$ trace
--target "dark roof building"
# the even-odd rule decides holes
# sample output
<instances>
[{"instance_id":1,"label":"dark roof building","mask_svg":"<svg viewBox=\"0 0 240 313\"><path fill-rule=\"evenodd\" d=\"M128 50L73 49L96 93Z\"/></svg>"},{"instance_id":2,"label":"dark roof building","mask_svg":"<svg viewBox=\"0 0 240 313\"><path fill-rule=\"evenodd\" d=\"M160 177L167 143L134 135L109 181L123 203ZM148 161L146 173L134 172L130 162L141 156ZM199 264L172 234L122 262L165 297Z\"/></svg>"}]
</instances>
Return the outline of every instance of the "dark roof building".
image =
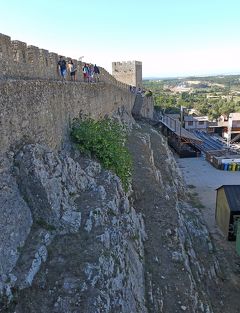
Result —
<instances>
[{"instance_id":1,"label":"dark roof building","mask_svg":"<svg viewBox=\"0 0 240 313\"><path fill-rule=\"evenodd\" d=\"M228 202L229 206L231 211L240 211L240 185L224 185L218 188L224 188L225 192Z\"/></svg>"},{"instance_id":2,"label":"dark roof building","mask_svg":"<svg viewBox=\"0 0 240 313\"><path fill-rule=\"evenodd\" d=\"M235 240L236 236L237 222L240 217L240 185L223 185L218 188L217 187L216 205L216 209L215 216L217 224L227 239L231 240Z\"/></svg>"}]
</instances>

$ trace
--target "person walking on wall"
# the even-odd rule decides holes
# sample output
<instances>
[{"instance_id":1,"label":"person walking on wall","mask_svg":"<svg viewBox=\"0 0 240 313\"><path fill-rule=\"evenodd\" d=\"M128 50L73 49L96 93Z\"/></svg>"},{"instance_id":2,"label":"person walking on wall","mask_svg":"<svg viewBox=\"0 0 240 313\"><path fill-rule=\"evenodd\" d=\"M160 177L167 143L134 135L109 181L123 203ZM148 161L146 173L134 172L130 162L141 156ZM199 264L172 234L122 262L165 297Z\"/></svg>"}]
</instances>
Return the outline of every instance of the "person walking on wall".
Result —
<instances>
[{"instance_id":1,"label":"person walking on wall","mask_svg":"<svg viewBox=\"0 0 240 313\"><path fill-rule=\"evenodd\" d=\"M94 67L91 63L89 66L89 70L90 82L92 82L93 84L94 80Z\"/></svg>"},{"instance_id":2,"label":"person walking on wall","mask_svg":"<svg viewBox=\"0 0 240 313\"><path fill-rule=\"evenodd\" d=\"M100 71L97 65L95 63L94 68L94 80L95 82L99 82Z\"/></svg>"},{"instance_id":3,"label":"person walking on wall","mask_svg":"<svg viewBox=\"0 0 240 313\"><path fill-rule=\"evenodd\" d=\"M84 82L89 82L89 68L86 63L85 63L82 69L83 70L83 74Z\"/></svg>"},{"instance_id":4,"label":"person walking on wall","mask_svg":"<svg viewBox=\"0 0 240 313\"><path fill-rule=\"evenodd\" d=\"M60 56L58 64L58 67L59 73L62 79L62 81L66 79L67 69L66 61L64 60L62 56Z\"/></svg>"},{"instance_id":5,"label":"person walking on wall","mask_svg":"<svg viewBox=\"0 0 240 313\"><path fill-rule=\"evenodd\" d=\"M76 73L77 69L75 65L71 59L68 63L68 67L70 74L71 81L76 81Z\"/></svg>"}]
</instances>

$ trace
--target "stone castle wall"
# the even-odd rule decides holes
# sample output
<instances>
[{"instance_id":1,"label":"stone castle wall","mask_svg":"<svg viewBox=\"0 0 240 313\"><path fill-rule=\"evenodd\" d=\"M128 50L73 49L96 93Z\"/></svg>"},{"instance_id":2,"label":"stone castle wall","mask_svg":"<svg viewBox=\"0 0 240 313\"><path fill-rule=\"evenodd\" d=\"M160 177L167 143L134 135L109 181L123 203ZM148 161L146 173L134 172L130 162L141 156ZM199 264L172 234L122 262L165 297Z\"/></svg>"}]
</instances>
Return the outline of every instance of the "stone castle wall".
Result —
<instances>
[{"instance_id":1,"label":"stone castle wall","mask_svg":"<svg viewBox=\"0 0 240 313\"><path fill-rule=\"evenodd\" d=\"M52 81L28 80L0 80L0 139L0 154L6 152L11 148L14 152L20 144L20 146L26 143L43 143L56 150L66 141L69 135L70 124L74 118L79 117L79 114L86 114L96 119L112 113L124 106L130 113L134 102L134 97L129 91L125 91L114 85L107 83L92 84Z\"/></svg>"},{"instance_id":2,"label":"stone castle wall","mask_svg":"<svg viewBox=\"0 0 240 313\"><path fill-rule=\"evenodd\" d=\"M126 62L112 62L112 75L119 81L127 84L130 85L142 88L142 62L136 61L128 61Z\"/></svg>"},{"instance_id":3,"label":"stone castle wall","mask_svg":"<svg viewBox=\"0 0 240 313\"><path fill-rule=\"evenodd\" d=\"M93 84L82 82L82 63L76 61L78 66L78 82L73 82L69 81L61 82L57 69L58 55L33 46L28 46L24 43L19 41L11 41L10 37L0 34L0 139L0 155L11 149L15 150L17 146L27 142L34 143L46 143L50 148L58 149L68 136L71 122L74 118L78 117L80 113L87 114L96 119L110 114L124 106L129 113L133 106L135 97L129 91L129 86L118 81L105 70L101 68L100 82Z\"/></svg>"}]
</instances>

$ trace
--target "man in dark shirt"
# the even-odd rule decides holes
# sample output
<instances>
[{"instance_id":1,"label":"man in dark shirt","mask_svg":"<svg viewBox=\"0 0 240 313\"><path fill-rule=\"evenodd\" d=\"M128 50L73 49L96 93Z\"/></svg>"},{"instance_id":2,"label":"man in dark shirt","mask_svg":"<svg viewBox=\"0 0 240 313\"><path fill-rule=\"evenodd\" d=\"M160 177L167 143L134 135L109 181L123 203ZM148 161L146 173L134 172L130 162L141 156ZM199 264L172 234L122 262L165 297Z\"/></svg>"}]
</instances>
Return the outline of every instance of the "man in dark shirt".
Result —
<instances>
[{"instance_id":1,"label":"man in dark shirt","mask_svg":"<svg viewBox=\"0 0 240 313\"><path fill-rule=\"evenodd\" d=\"M62 80L65 80L67 71L66 65L66 61L64 60L62 56L61 55L59 59L58 66L59 72L62 78Z\"/></svg>"},{"instance_id":2,"label":"man in dark shirt","mask_svg":"<svg viewBox=\"0 0 240 313\"><path fill-rule=\"evenodd\" d=\"M95 63L94 67L93 71L94 69L94 81L97 82L98 81L99 82L100 71L97 65Z\"/></svg>"}]
</instances>

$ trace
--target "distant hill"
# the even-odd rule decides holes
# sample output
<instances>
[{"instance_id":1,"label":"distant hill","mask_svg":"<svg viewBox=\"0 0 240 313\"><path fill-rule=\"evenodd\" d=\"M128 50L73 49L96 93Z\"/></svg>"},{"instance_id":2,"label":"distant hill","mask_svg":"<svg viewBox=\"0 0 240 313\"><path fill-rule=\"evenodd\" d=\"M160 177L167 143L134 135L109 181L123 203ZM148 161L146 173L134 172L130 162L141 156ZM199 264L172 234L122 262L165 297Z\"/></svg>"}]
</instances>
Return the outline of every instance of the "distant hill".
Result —
<instances>
[{"instance_id":1,"label":"distant hill","mask_svg":"<svg viewBox=\"0 0 240 313\"><path fill-rule=\"evenodd\" d=\"M172 82L181 81L198 81L215 83L222 84L230 84L228 83L239 84L240 82L240 74L236 74L238 75L221 75L201 76L197 76L177 77L147 77L142 80L147 81L160 81L167 82L174 81Z\"/></svg>"},{"instance_id":2,"label":"distant hill","mask_svg":"<svg viewBox=\"0 0 240 313\"><path fill-rule=\"evenodd\" d=\"M196 88L205 88L209 87L213 85L218 85L218 86L223 88L225 87L231 89L235 89L240 90L240 75L217 75L215 76L194 76L174 78L145 78L143 81L144 84L154 84L160 82L161 84L165 84L171 86L177 86L182 85L189 86L193 86Z\"/></svg>"}]
</instances>

